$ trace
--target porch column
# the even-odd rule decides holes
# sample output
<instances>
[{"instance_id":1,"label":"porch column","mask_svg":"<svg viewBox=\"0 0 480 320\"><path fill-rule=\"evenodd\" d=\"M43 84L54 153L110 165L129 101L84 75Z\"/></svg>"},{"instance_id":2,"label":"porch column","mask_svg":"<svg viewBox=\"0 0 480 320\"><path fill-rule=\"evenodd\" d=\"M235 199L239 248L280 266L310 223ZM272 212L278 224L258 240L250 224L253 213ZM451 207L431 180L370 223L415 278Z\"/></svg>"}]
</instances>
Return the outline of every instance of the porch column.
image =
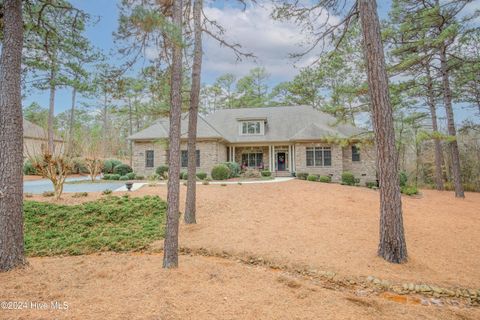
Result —
<instances>
[{"instance_id":1,"label":"porch column","mask_svg":"<svg viewBox=\"0 0 480 320\"><path fill-rule=\"evenodd\" d=\"M272 173L273 172L272 165L272 145L269 145L269 156L268 154L269 160L269 169Z\"/></svg>"},{"instance_id":2,"label":"porch column","mask_svg":"<svg viewBox=\"0 0 480 320\"><path fill-rule=\"evenodd\" d=\"M296 162L295 155L296 149L294 143L292 146L292 172L295 172L296 170Z\"/></svg>"},{"instance_id":3,"label":"porch column","mask_svg":"<svg viewBox=\"0 0 480 320\"><path fill-rule=\"evenodd\" d=\"M293 173L292 166L293 168L292 163L292 147L290 144L289 146L288 153L289 151L288 164L290 174L292 171Z\"/></svg>"},{"instance_id":4,"label":"porch column","mask_svg":"<svg viewBox=\"0 0 480 320\"><path fill-rule=\"evenodd\" d=\"M233 146L232 153L232 158L233 160L231 161L236 162L235 159L235 146Z\"/></svg>"},{"instance_id":5,"label":"porch column","mask_svg":"<svg viewBox=\"0 0 480 320\"><path fill-rule=\"evenodd\" d=\"M272 152L271 156L272 162L272 170L270 171L274 172L276 171L275 158L275 147L276 146L272 145Z\"/></svg>"}]
</instances>

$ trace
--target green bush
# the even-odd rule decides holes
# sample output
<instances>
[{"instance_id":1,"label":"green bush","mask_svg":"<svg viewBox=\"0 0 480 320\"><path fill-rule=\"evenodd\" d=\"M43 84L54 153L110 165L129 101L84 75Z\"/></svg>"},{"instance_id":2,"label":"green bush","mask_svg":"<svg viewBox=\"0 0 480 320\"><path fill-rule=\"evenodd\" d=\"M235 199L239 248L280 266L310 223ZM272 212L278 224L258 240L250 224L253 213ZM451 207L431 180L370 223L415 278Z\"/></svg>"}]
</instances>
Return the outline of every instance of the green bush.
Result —
<instances>
[{"instance_id":1,"label":"green bush","mask_svg":"<svg viewBox=\"0 0 480 320\"><path fill-rule=\"evenodd\" d=\"M156 168L156 174L160 176L165 178L167 173L168 173L169 167L165 165L163 165Z\"/></svg>"},{"instance_id":2,"label":"green bush","mask_svg":"<svg viewBox=\"0 0 480 320\"><path fill-rule=\"evenodd\" d=\"M36 175L37 173L36 169L35 168L30 160L26 160L23 166L23 171L24 175Z\"/></svg>"},{"instance_id":3,"label":"green bush","mask_svg":"<svg viewBox=\"0 0 480 320\"><path fill-rule=\"evenodd\" d=\"M319 177L316 175L309 174L307 177L307 180L310 181L318 181Z\"/></svg>"},{"instance_id":4,"label":"green bush","mask_svg":"<svg viewBox=\"0 0 480 320\"><path fill-rule=\"evenodd\" d=\"M203 172L198 172L196 175L198 179L203 180L206 178L207 178L207 173Z\"/></svg>"},{"instance_id":5,"label":"green bush","mask_svg":"<svg viewBox=\"0 0 480 320\"><path fill-rule=\"evenodd\" d=\"M188 172L186 171L181 171L179 177L180 179L184 180L188 180Z\"/></svg>"},{"instance_id":6,"label":"green bush","mask_svg":"<svg viewBox=\"0 0 480 320\"><path fill-rule=\"evenodd\" d=\"M356 182L353 173L346 171L344 172L343 172L341 176L341 180L342 184L347 185L355 185Z\"/></svg>"},{"instance_id":7,"label":"green bush","mask_svg":"<svg viewBox=\"0 0 480 320\"><path fill-rule=\"evenodd\" d=\"M82 173L83 174L88 174L89 172L88 168L86 167L84 159L78 158L74 158L76 159L73 159L72 173L78 174Z\"/></svg>"},{"instance_id":8,"label":"green bush","mask_svg":"<svg viewBox=\"0 0 480 320\"><path fill-rule=\"evenodd\" d=\"M136 174L133 172L129 172L131 173L127 173L126 175L128 178L128 179L132 180L136 178Z\"/></svg>"},{"instance_id":9,"label":"green bush","mask_svg":"<svg viewBox=\"0 0 480 320\"><path fill-rule=\"evenodd\" d=\"M234 162L226 162L222 164L226 165L229 168L230 172L229 178L232 178L237 177L240 175L241 169L238 163Z\"/></svg>"},{"instance_id":10,"label":"green bush","mask_svg":"<svg viewBox=\"0 0 480 320\"><path fill-rule=\"evenodd\" d=\"M24 201L25 241L25 249L28 256L79 255L105 251L114 251L119 252L144 250L153 241L163 239L165 222L166 203L157 196L146 196L142 198L133 197L129 198L112 196L78 205L66 205L28 201Z\"/></svg>"},{"instance_id":11,"label":"green bush","mask_svg":"<svg viewBox=\"0 0 480 320\"><path fill-rule=\"evenodd\" d=\"M229 178L230 176L230 171L229 167L224 164L220 164L215 166L214 166L212 170L211 175L214 180L225 180Z\"/></svg>"},{"instance_id":12,"label":"green bush","mask_svg":"<svg viewBox=\"0 0 480 320\"><path fill-rule=\"evenodd\" d=\"M104 180L111 180L111 178L112 174L104 174L103 177Z\"/></svg>"},{"instance_id":13,"label":"green bush","mask_svg":"<svg viewBox=\"0 0 480 320\"><path fill-rule=\"evenodd\" d=\"M110 180L120 180L120 177L122 177L118 174L111 174L110 176Z\"/></svg>"},{"instance_id":14,"label":"green bush","mask_svg":"<svg viewBox=\"0 0 480 320\"><path fill-rule=\"evenodd\" d=\"M115 166L113 170L115 174L120 174L118 175L124 176L131 172L133 172L133 170L129 165L125 164L120 164L116 166Z\"/></svg>"},{"instance_id":15,"label":"green bush","mask_svg":"<svg viewBox=\"0 0 480 320\"><path fill-rule=\"evenodd\" d=\"M407 173L405 171L401 171L399 174L400 186L403 187L407 186L408 178Z\"/></svg>"},{"instance_id":16,"label":"green bush","mask_svg":"<svg viewBox=\"0 0 480 320\"><path fill-rule=\"evenodd\" d=\"M102 173L114 173L114 168L122 163L121 161L114 159L109 159L104 161Z\"/></svg>"},{"instance_id":17,"label":"green bush","mask_svg":"<svg viewBox=\"0 0 480 320\"><path fill-rule=\"evenodd\" d=\"M45 197L52 197L56 194L54 192L50 191L46 191L42 193L42 196Z\"/></svg>"},{"instance_id":18,"label":"green bush","mask_svg":"<svg viewBox=\"0 0 480 320\"><path fill-rule=\"evenodd\" d=\"M106 189L101 193L104 195L108 195L112 194L113 191L110 189Z\"/></svg>"},{"instance_id":19,"label":"green bush","mask_svg":"<svg viewBox=\"0 0 480 320\"><path fill-rule=\"evenodd\" d=\"M320 182L326 183L330 183L332 179L331 178L330 176L320 176L319 179Z\"/></svg>"},{"instance_id":20,"label":"green bush","mask_svg":"<svg viewBox=\"0 0 480 320\"><path fill-rule=\"evenodd\" d=\"M401 193L407 195L414 195L418 194L418 190L416 186L410 186L406 185L402 187L401 188Z\"/></svg>"},{"instance_id":21,"label":"green bush","mask_svg":"<svg viewBox=\"0 0 480 320\"><path fill-rule=\"evenodd\" d=\"M377 184L377 182L371 181L367 181L365 184L367 188L373 188L378 187Z\"/></svg>"},{"instance_id":22,"label":"green bush","mask_svg":"<svg viewBox=\"0 0 480 320\"><path fill-rule=\"evenodd\" d=\"M262 170L261 173L262 176L265 177L269 177L273 174L268 170Z\"/></svg>"},{"instance_id":23,"label":"green bush","mask_svg":"<svg viewBox=\"0 0 480 320\"><path fill-rule=\"evenodd\" d=\"M145 177L142 175L136 175L135 179L140 180L144 180Z\"/></svg>"},{"instance_id":24,"label":"green bush","mask_svg":"<svg viewBox=\"0 0 480 320\"><path fill-rule=\"evenodd\" d=\"M130 180L128 176L126 175L122 176L120 176L119 180L124 181Z\"/></svg>"},{"instance_id":25,"label":"green bush","mask_svg":"<svg viewBox=\"0 0 480 320\"><path fill-rule=\"evenodd\" d=\"M300 172L296 174L296 177L301 180L307 180L308 175L309 175L308 173Z\"/></svg>"}]
</instances>

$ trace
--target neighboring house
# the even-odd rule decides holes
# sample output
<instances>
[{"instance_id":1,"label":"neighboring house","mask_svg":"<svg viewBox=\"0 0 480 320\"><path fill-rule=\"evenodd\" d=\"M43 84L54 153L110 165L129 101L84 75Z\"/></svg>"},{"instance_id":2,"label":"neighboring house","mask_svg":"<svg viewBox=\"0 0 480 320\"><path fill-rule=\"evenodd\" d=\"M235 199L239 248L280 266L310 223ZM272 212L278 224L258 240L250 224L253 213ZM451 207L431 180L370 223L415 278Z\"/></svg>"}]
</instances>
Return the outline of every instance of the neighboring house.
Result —
<instances>
[{"instance_id":1,"label":"neighboring house","mask_svg":"<svg viewBox=\"0 0 480 320\"><path fill-rule=\"evenodd\" d=\"M209 173L216 164L228 161L234 161L245 167L271 170L277 176L286 176L301 172L331 176L333 181L340 181L342 171L350 171L363 182L376 180L375 154L372 143L359 144L366 139L365 132L351 125L337 124L335 118L308 106L293 106L289 107L280 107L223 109L205 117L199 116L197 135L197 170ZM168 148L169 118L161 118L153 125L129 137L133 142L133 168L135 172L145 175L152 175L158 166L167 164ZM181 167L186 171L187 163L187 143L188 115L183 113L181 124Z\"/></svg>"},{"instance_id":2,"label":"neighboring house","mask_svg":"<svg viewBox=\"0 0 480 320\"><path fill-rule=\"evenodd\" d=\"M23 144L24 146L23 150L24 158L33 157L41 154L43 150L47 149L47 131L41 127L23 118ZM55 135L54 138L54 150L61 150L63 147L63 140Z\"/></svg>"}]
</instances>

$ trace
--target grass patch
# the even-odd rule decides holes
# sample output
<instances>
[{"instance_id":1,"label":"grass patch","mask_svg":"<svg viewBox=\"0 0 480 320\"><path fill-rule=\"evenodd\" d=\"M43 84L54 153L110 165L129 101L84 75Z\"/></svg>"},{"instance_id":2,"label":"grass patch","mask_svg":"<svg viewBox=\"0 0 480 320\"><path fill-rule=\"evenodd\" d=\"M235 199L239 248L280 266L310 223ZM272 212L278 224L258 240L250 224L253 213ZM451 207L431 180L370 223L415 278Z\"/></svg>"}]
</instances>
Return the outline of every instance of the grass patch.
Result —
<instances>
[{"instance_id":1,"label":"grass patch","mask_svg":"<svg viewBox=\"0 0 480 320\"><path fill-rule=\"evenodd\" d=\"M103 251L113 251L120 252L144 249L150 242L164 238L166 203L157 196L146 196L142 198L110 197L99 200L71 206L31 201L24 201L25 235L25 248L28 256L74 255L88 254Z\"/></svg>"}]
</instances>

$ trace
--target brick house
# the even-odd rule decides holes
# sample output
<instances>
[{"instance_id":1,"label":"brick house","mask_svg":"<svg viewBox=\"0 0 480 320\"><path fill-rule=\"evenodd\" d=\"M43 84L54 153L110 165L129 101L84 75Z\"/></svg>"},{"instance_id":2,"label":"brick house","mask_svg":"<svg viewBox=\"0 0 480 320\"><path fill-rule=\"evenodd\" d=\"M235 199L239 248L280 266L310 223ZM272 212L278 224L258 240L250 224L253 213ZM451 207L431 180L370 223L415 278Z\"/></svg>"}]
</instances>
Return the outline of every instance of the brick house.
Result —
<instances>
[{"instance_id":1,"label":"brick house","mask_svg":"<svg viewBox=\"0 0 480 320\"><path fill-rule=\"evenodd\" d=\"M336 123L336 119L309 106L292 106L284 107L224 109L207 116L198 118L197 142L197 170L209 173L216 164L228 161L234 161L245 167L271 170L276 176L289 176L295 173L304 172L313 174L330 175L333 181L339 181L343 171L350 171L363 182L376 180L375 152L372 143L366 143L366 132L350 125ZM129 137L133 142L133 168L135 172L145 175L152 175L158 166L167 164L168 148L169 118L162 118L151 126ZM184 171L187 166L187 144L188 114L183 114L181 122L181 165Z\"/></svg>"}]
</instances>

